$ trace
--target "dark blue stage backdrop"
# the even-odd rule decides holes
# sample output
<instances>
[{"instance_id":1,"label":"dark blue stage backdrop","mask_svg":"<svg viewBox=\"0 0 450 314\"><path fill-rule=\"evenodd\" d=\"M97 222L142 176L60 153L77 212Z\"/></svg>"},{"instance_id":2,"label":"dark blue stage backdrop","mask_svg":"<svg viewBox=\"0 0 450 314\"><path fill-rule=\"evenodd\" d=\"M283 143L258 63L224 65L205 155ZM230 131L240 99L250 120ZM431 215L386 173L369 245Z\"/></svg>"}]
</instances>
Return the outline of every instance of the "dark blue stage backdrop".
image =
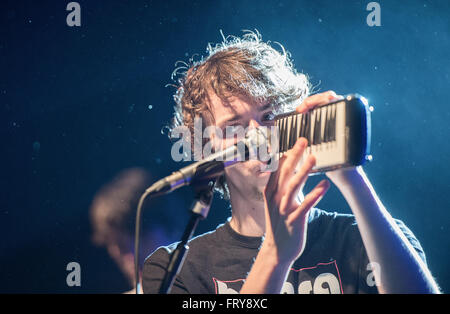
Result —
<instances>
[{"instance_id":1,"label":"dark blue stage backdrop","mask_svg":"<svg viewBox=\"0 0 450 314\"><path fill-rule=\"evenodd\" d=\"M205 55L207 44L221 41L220 29L226 35L241 35L243 30L258 30L265 41L280 42L291 54L297 69L308 74L317 91L335 90L338 94L359 93L367 97L375 109L373 115L372 162L364 167L381 199L394 217L403 220L415 234L425 249L428 265L445 293L450 291L450 166L450 107L450 2L446 0L377 1L380 8L380 26L367 24L369 0L337 1L320 0L234 1L77 1L81 10L80 26L68 26L67 21L69 0L48 1L2 0L0 4L0 117L1 151L0 202L0 292L41 292L74 293L121 292L128 288L126 281L105 250L92 244L88 211L93 197L100 187L123 169L137 167L148 169L155 178L167 175L182 165L173 161L170 155L171 144L161 130L171 117L173 88L169 87L176 60L187 61L194 53ZM207 220L201 222L197 233L213 229L231 214L227 203L217 197ZM317 207L348 214L350 208L334 186ZM76 261L81 267L81 287L67 286L67 264ZM186 188L172 194L182 213L190 206L192 191ZM313 177L311 184L322 178Z\"/></svg>"}]
</instances>

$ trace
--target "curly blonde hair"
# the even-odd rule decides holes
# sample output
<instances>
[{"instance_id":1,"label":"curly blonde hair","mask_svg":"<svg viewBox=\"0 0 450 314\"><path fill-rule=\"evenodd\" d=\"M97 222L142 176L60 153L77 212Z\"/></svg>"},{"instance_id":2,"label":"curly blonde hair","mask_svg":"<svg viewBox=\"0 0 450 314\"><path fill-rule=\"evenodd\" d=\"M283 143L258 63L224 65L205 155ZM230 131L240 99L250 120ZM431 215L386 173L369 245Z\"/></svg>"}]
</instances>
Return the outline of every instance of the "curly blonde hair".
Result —
<instances>
[{"instance_id":1,"label":"curly blonde hair","mask_svg":"<svg viewBox=\"0 0 450 314\"><path fill-rule=\"evenodd\" d=\"M214 92L219 98L225 101L232 95L244 96L259 102L271 102L275 113L280 113L292 110L310 93L310 84L305 74L296 72L289 53L279 44L281 51L274 49L269 42L263 42L258 31L244 31L243 37L229 36L225 37L221 31L223 42L214 45L208 44L207 48L208 56L198 61L190 60L174 70L172 78L178 77L174 98L176 105L170 131L179 126L185 126L189 129L191 136L191 145L193 145L194 119L199 117L213 122L208 97L210 91ZM216 183L217 189L225 199L230 198L224 175Z\"/></svg>"}]
</instances>

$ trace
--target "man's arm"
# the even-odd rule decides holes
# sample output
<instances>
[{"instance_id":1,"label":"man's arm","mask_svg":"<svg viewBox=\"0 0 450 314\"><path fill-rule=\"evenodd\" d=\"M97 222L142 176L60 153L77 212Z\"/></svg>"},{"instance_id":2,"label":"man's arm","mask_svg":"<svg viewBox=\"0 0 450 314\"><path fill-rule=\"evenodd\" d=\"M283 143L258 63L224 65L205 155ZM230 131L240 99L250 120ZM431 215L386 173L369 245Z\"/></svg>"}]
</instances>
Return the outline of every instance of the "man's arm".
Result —
<instances>
[{"instance_id":1,"label":"man's arm","mask_svg":"<svg viewBox=\"0 0 450 314\"><path fill-rule=\"evenodd\" d=\"M281 159L279 163L279 169L271 175L264 191L265 213L265 237L257 256L242 288L240 293L256 293L261 294L280 293L289 272L292 264L300 255L304 249L306 239L308 211L323 197L329 187L329 182L325 180L321 181L305 198L301 204L296 203L295 197L304 184L310 171L315 164L314 156L309 156L298 172L294 174L295 167L307 144L306 139L299 139L292 149L287 152Z\"/></svg>"},{"instance_id":2,"label":"man's arm","mask_svg":"<svg viewBox=\"0 0 450 314\"><path fill-rule=\"evenodd\" d=\"M307 227L307 219L309 210L318 203L329 188L329 182L325 180L321 181L304 199L301 204L297 204L296 197L303 187L311 170L315 164L315 156L309 156L296 174L295 169L307 145L307 139L299 138L294 146L281 157L278 164L278 169L272 173L264 191L265 217L265 238L240 293L280 293L289 272L292 264L301 254L305 246ZM338 98L334 92L329 91L307 97L297 109L299 112L306 111L316 106L327 103Z\"/></svg>"},{"instance_id":3,"label":"man's arm","mask_svg":"<svg viewBox=\"0 0 450 314\"><path fill-rule=\"evenodd\" d=\"M355 217L368 256L371 263L377 263L378 271L373 273L380 293L441 293L438 286L424 262L390 215L376 194L370 182L361 167L339 170L327 173L327 175L339 189L348 203Z\"/></svg>"},{"instance_id":4,"label":"man's arm","mask_svg":"<svg viewBox=\"0 0 450 314\"><path fill-rule=\"evenodd\" d=\"M282 286L295 259L302 253L306 239L307 213L320 199L328 188L327 181L323 181L310 192L300 206L293 204L293 197L303 186L314 163L314 158L308 159L297 174L292 175L298 158L304 151L300 140L280 161L279 169L271 175L269 182L264 192L266 217L266 228L265 239L240 293L280 293ZM328 177L337 185L349 204L354 214L370 261L378 264L380 272L374 272L380 293L440 293L439 288L427 267L382 204L361 168L346 170L339 170L327 173ZM342 98L332 91L308 96L296 110L301 114L317 106Z\"/></svg>"}]
</instances>

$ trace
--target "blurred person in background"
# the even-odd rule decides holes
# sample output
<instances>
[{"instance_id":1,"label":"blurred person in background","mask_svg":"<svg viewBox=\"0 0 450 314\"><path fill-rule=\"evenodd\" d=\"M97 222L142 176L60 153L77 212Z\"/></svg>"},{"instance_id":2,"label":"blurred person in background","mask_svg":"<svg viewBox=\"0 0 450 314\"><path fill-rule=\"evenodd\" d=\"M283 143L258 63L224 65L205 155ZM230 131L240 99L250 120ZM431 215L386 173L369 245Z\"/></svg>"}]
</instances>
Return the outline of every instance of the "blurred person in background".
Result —
<instances>
[{"instance_id":1,"label":"blurred person in background","mask_svg":"<svg viewBox=\"0 0 450 314\"><path fill-rule=\"evenodd\" d=\"M128 281L131 288L135 286L134 257L135 223L137 205L142 194L152 183L151 175L146 170L139 168L130 168L122 171L109 182L99 189L93 200L90 210L90 218L93 232L92 237L93 242L98 246L106 248L109 255L114 261ZM181 206L176 204L177 200L173 196L162 204L156 200L146 200L142 214L142 230L140 238L140 249L144 252L150 252L161 246L170 243L179 238L186 220L182 219L187 212L180 210ZM146 255L142 254L139 262L141 270ZM172 218L174 213L178 218L175 222ZM126 293L136 293L134 288ZM139 285L140 294L143 288Z\"/></svg>"}]
</instances>

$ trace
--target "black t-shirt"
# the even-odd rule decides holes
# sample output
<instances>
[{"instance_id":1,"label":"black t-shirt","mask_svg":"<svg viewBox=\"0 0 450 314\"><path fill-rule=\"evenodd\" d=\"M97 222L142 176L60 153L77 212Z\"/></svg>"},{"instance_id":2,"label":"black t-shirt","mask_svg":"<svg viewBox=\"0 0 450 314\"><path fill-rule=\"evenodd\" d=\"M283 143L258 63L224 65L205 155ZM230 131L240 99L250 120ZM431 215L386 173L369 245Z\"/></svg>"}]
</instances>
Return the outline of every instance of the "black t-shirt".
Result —
<instances>
[{"instance_id":1,"label":"black t-shirt","mask_svg":"<svg viewBox=\"0 0 450 314\"><path fill-rule=\"evenodd\" d=\"M295 261L283 286L282 293L296 294L301 293L338 293L377 293L373 274L377 269L376 265L370 264L358 229L353 215L331 213L318 209L312 209L308 219L307 239L305 249L300 257ZM189 250L182 269L176 279L171 292L179 294L183 293L200 294L230 294L239 292L250 270L262 241L262 237L250 237L241 235L234 231L228 221L212 231L196 237L189 242ZM158 293L169 260L170 254L176 247L177 242L168 246L159 248L145 260L143 272L143 287L144 293ZM403 222L396 220L397 224L425 262L425 255L419 242Z\"/></svg>"}]
</instances>

